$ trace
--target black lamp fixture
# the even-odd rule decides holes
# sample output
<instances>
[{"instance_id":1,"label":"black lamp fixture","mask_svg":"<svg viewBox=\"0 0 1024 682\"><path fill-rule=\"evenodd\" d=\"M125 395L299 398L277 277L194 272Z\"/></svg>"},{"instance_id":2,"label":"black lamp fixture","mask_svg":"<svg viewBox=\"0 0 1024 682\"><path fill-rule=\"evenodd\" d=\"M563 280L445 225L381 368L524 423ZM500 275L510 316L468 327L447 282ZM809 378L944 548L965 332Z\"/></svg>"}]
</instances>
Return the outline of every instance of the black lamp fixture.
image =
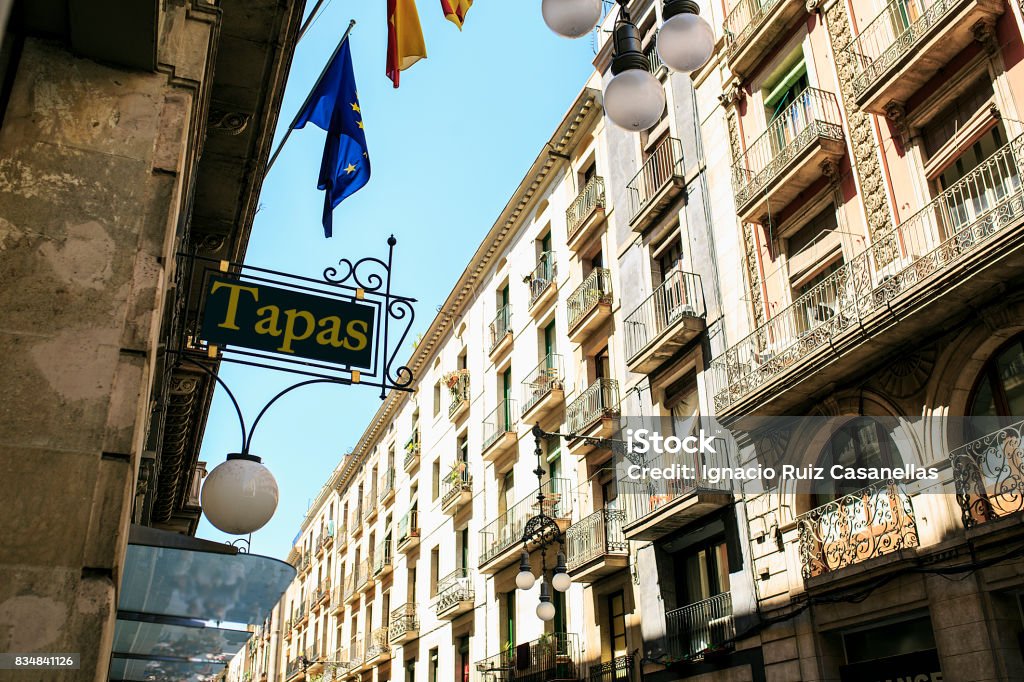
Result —
<instances>
[{"instance_id":1,"label":"black lamp fixture","mask_svg":"<svg viewBox=\"0 0 1024 682\"><path fill-rule=\"evenodd\" d=\"M532 572L528 548L531 542L539 545L541 553L540 595L536 613L541 620L550 621L556 616L555 607L551 600L553 589L559 592L566 592L572 584L566 566L566 559L561 547L563 543L562 531L555 520L544 512L548 498L543 492L543 477L545 473L542 464L543 450L541 444L542 440L549 436L536 424L532 430L535 441L535 452L537 459L537 468L533 471L538 480L538 492L537 497L539 512L526 521L522 538L523 546L520 563L520 570L515 579L518 590L528 591L533 588L537 579ZM555 564L549 578L546 561L547 551L550 545L556 541L559 545Z\"/></svg>"}]
</instances>

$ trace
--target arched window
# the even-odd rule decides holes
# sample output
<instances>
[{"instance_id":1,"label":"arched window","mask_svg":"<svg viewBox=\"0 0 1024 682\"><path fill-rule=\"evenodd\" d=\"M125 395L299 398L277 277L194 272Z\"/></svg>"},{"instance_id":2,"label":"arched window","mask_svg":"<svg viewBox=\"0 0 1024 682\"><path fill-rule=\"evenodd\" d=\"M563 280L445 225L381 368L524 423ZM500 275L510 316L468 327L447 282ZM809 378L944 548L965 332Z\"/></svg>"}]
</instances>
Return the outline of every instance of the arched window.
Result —
<instances>
[{"instance_id":1,"label":"arched window","mask_svg":"<svg viewBox=\"0 0 1024 682\"><path fill-rule=\"evenodd\" d=\"M897 467L902 461L891 435L879 419L867 417L858 417L841 426L830 438L819 456L817 466L826 468L824 480L815 481L815 506L819 506L865 487L864 480L835 480L829 473L830 468L835 465L846 467Z\"/></svg>"},{"instance_id":2,"label":"arched window","mask_svg":"<svg viewBox=\"0 0 1024 682\"><path fill-rule=\"evenodd\" d=\"M968 414L973 417L1007 417L1024 415L1024 335L1018 335L998 349L987 361L974 388L969 404Z\"/></svg>"}]
</instances>

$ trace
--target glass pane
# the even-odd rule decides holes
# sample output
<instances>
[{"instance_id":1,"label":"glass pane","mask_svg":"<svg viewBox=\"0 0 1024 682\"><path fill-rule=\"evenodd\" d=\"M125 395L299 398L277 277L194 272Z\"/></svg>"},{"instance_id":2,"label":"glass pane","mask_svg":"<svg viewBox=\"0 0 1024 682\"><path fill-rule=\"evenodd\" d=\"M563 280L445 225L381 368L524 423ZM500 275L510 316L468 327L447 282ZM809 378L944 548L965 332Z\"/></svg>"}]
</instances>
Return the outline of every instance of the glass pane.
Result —
<instances>
[{"instance_id":1,"label":"glass pane","mask_svg":"<svg viewBox=\"0 0 1024 682\"><path fill-rule=\"evenodd\" d=\"M1024 354L1020 343L1015 343L998 358L997 371L1005 393L1010 414L1006 416L1024 415Z\"/></svg>"},{"instance_id":2,"label":"glass pane","mask_svg":"<svg viewBox=\"0 0 1024 682\"><path fill-rule=\"evenodd\" d=\"M144 682L213 682L224 669L224 662L159 661L127 659L114 656L110 663L110 679Z\"/></svg>"},{"instance_id":3,"label":"glass pane","mask_svg":"<svg viewBox=\"0 0 1024 682\"><path fill-rule=\"evenodd\" d=\"M114 654L152 655L162 657L190 659L205 659L213 661L228 661L249 640L251 633L244 631L202 627L194 627L122 620L117 620L115 628L113 650Z\"/></svg>"}]
</instances>

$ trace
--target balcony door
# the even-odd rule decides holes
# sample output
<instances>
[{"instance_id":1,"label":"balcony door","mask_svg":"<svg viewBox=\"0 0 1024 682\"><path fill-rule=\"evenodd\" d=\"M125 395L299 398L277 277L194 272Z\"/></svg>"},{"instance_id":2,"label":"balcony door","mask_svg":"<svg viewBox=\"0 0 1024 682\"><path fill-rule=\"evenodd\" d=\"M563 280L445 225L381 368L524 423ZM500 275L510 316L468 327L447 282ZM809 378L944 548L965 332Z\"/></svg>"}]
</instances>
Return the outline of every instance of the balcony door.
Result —
<instances>
[{"instance_id":1,"label":"balcony door","mask_svg":"<svg viewBox=\"0 0 1024 682\"><path fill-rule=\"evenodd\" d=\"M512 431L513 418L511 410L512 384L512 371L510 366L502 373L501 384L502 413L499 418L503 419L502 425L505 431Z\"/></svg>"},{"instance_id":2,"label":"balcony door","mask_svg":"<svg viewBox=\"0 0 1024 682\"><path fill-rule=\"evenodd\" d=\"M620 590L606 597L606 605L608 616L608 625L605 651L602 652L602 661L608 661L628 654L626 635L625 605L624 592Z\"/></svg>"},{"instance_id":3,"label":"balcony door","mask_svg":"<svg viewBox=\"0 0 1024 682\"><path fill-rule=\"evenodd\" d=\"M674 564L677 592L682 597L677 601L681 605L692 605L729 591L729 573L726 543L724 537L719 536L700 545L691 547L674 555Z\"/></svg>"},{"instance_id":4,"label":"balcony door","mask_svg":"<svg viewBox=\"0 0 1024 682\"><path fill-rule=\"evenodd\" d=\"M866 417L861 417L846 423L834 432L819 456L817 465L827 470L836 465L853 468L892 467L902 463L897 447L892 437L879 420ZM826 476L825 480L815 481L814 498L815 506L821 506L865 487L864 480L836 480L831 476Z\"/></svg>"},{"instance_id":5,"label":"balcony door","mask_svg":"<svg viewBox=\"0 0 1024 682\"><path fill-rule=\"evenodd\" d=\"M994 156L1006 143L1006 136L1001 124L997 124L975 142L960 156L938 175L936 188L942 193L938 208L946 219L946 232L942 237L949 238L974 224L989 211L1020 189L1021 182L1013 156L1007 152Z\"/></svg>"},{"instance_id":6,"label":"balcony door","mask_svg":"<svg viewBox=\"0 0 1024 682\"><path fill-rule=\"evenodd\" d=\"M811 102L807 91L810 85L801 47L798 47L777 74L767 81L762 91L770 148L770 157L774 158L796 139L814 117L810 110ZM758 168L749 170L760 171L760 164ZM762 164L769 159L761 159Z\"/></svg>"}]
</instances>

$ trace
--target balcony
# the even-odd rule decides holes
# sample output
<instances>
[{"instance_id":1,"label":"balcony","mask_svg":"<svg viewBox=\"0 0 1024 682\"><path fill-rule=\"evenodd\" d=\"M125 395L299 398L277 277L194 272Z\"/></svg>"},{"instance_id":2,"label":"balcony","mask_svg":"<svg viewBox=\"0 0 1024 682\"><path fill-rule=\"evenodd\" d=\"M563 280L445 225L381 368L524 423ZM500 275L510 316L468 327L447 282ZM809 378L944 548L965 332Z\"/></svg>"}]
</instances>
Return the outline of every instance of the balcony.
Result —
<instances>
[{"instance_id":1,"label":"balcony","mask_svg":"<svg viewBox=\"0 0 1024 682\"><path fill-rule=\"evenodd\" d=\"M318 644L315 643L307 647L303 653L306 663L306 667L305 672L307 677L311 677L323 671L324 665L324 660L320 653Z\"/></svg>"},{"instance_id":2,"label":"balcony","mask_svg":"<svg viewBox=\"0 0 1024 682\"><path fill-rule=\"evenodd\" d=\"M367 592L373 589L376 583L374 570L375 564L375 558L372 554L360 564L356 584L356 590L362 592Z\"/></svg>"},{"instance_id":3,"label":"balcony","mask_svg":"<svg viewBox=\"0 0 1024 682\"><path fill-rule=\"evenodd\" d=\"M331 610L336 613L343 611L346 605L346 598L347 596L344 579L339 578L338 584L335 585L331 599Z\"/></svg>"},{"instance_id":4,"label":"balcony","mask_svg":"<svg viewBox=\"0 0 1024 682\"><path fill-rule=\"evenodd\" d=\"M527 682L579 682L583 677L583 667L581 663L579 643L575 634L551 633L531 642L507 650L476 663L476 669L482 682L510 682L516 680Z\"/></svg>"},{"instance_id":5,"label":"balcony","mask_svg":"<svg viewBox=\"0 0 1024 682\"><path fill-rule=\"evenodd\" d=\"M770 51L779 41L789 34L787 30L799 17L805 17L807 11L804 3L797 0L739 0L730 9L725 21L725 30L727 42L727 57L730 69L735 74L748 77L752 70Z\"/></svg>"},{"instance_id":6,"label":"balcony","mask_svg":"<svg viewBox=\"0 0 1024 682\"><path fill-rule=\"evenodd\" d=\"M398 551L404 553L408 552L419 544L420 534L420 530L418 520L418 511L414 509L404 515L400 520L398 525L397 546Z\"/></svg>"},{"instance_id":7,"label":"balcony","mask_svg":"<svg viewBox=\"0 0 1024 682\"><path fill-rule=\"evenodd\" d=\"M673 658L693 660L715 650L731 648L730 640L736 635L730 592L725 592L712 597L666 613L668 650Z\"/></svg>"},{"instance_id":8,"label":"balcony","mask_svg":"<svg viewBox=\"0 0 1024 682\"><path fill-rule=\"evenodd\" d=\"M403 465L405 473L411 473L418 468L419 464L421 450L418 430L416 430L404 447L405 453Z\"/></svg>"},{"instance_id":9,"label":"balcony","mask_svg":"<svg viewBox=\"0 0 1024 682\"><path fill-rule=\"evenodd\" d=\"M667 72L667 68L662 61L656 49L657 41L655 37L643 51L649 62L649 72L656 77L660 77L663 72Z\"/></svg>"},{"instance_id":10,"label":"balcony","mask_svg":"<svg viewBox=\"0 0 1024 682\"><path fill-rule=\"evenodd\" d=\"M716 414L722 416L763 409L769 404L779 414L796 407L802 399L878 358L878 345L866 343L884 331L887 348L918 341L920 335L936 328L944 319L973 310L991 291L991 280L1007 281L1024 271L1020 247L1024 206L1021 173L1024 162L1024 138L1019 138L999 150L917 212L886 233L815 286L712 361L709 380ZM776 390L784 382L789 391ZM974 276L989 270L988 277ZM928 305L942 300L943 306Z\"/></svg>"},{"instance_id":11,"label":"balcony","mask_svg":"<svg viewBox=\"0 0 1024 682\"><path fill-rule=\"evenodd\" d=\"M362 500L360 500L354 511L350 525L352 539L356 539L361 536L363 529L363 522L365 519Z\"/></svg>"},{"instance_id":12,"label":"balcony","mask_svg":"<svg viewBox=\"0 0 1024 682\"><path fill-rule=\"evenodd\" d=\"M314 589L311 599L311 602L314 607L319 607L323 603L329 603L331 595L331 582L330 578L326 578L319 583Z\"/></svg>"},{"instance_id":13,"label":"balcony","mask_svg":"<svg viewBox=\"0 0 1024 682\"><path fill-rule=\"evenodd\" d=\"M295 678L304 672L304 660L301 656L288 661L285 673L285 680L290 680Z\"/></svg>"},{"instance_id":14,"label":"balcony","mask_svg":"<svg viewBox=\"0 0 1024 682\"><path fill-rule=\"evenodd\" d=\"M376 481L374 481L364 499L363 507L362 508L364 513L363 518L363 523L369 523L376 517L378 510L378 498L376 485Z\"/></svg>"},{"instance_id":15,"label":"balcony","mask_svg":"<svg viewBox=\"0 0 1024 682\"><path fill-rule=\"evenodd\" d=\"M297 628L307 622L308 618L308 604L304 602L297 607L293 613L293 626Z\"/></svg>"},{"instance_id":16,"label":"balcony","mask_svg":"<svg viewBox=\"0 0 1024 682\"><path fill-rule=\"evenodd\" d=\"M323 682L328 682L328 680L341 680L346 673L359 666L358 660L353 658L349 649L338 649L331 654L331 659L334 676L332 677L325 675Z\"/></svg>"},{"instance_id":17,"label":"balcony","mask_svg":"<svg viewBox=\"0 0 1024 682\"><path fill-rule=\"evenodd\" d=\"M612 301L612 279L610 270L603 268L595 268L577 289L569 297L566 303L570 342L579 343L589 334L603 325L611 317Z\"/></svg>"},{"instance_id":18,"label":"balcony","mask_svg":"<svg viewBox=\"0 0 1024 682\"><path fill-rule=\"evenodd\" d=\"M388 638L391 645L396 646L410 642L418 637L419 621L416 612L416 604L411 601L391 612L389 621Z\"/></svg>"},{"instance_id":19,"label":"balcony","mask_svg":"<svg viewBox=\"0 0 1024 682\"><path fill-rule=\"evenodd\" d=\"M632 655L624 655L599 664L590 666L587 678L588 682L634 682L636 678L634 667L634 659Z\"/></svg>"},{"instance_id":20,"label":"balcony","mask_svg":"<svg viewBox=\"0 0 1024 682\"><path fill-rule=\"evenodd\" d=\"M465 462L459 461L452 467L444 478L441 485L442 491L441 505L443 513L453 515L457 513L460 508L468 508L472 501L472 477L469 472L468 466Z\"/></svg>"},{"instance_id":21,"label":"balcony","mask_svg":"<svg viewBox=\"0 0 1024 682\"><path fill-rule=\"evenodd\" d=\"M541 511L537 498L538 493L534 491L518 502L480 531L480 544L479 569L481 573L492 574L517 561L523 548L523 540L527 522ZM543 510L545 514L555 520L563 532L569 527L572 511L571 482L566 479L557 478L548 480L541 488L545 498ZM531 545L540 538L531 538Z\"/></svg>"},{"instance_id":22,"label":"balcony","mask_svg":"<svg viewBox=\"0 0 1024 682\"><path fill-rule=\"evenodd\" d=\"M1024 436L1024 421L1020 421L993 432L953 450L949 453L954 479L957 500L961 508L964 527L970 529L1024 510L1024 495L1020 495L1024 487L1024 451L1021 446Z\"/></svg>"},{"instance_id":23,"label":"balcony","mask_svg":"<svg viewBox=\"0 0 1024 682\"><path fill-rule=\"evenodd\" d=\"M391 653L387 627L383 627L372 630L367 643L365 659L365 664L378 664L386 661L391 658Z\"/></svg>"},{"instance_id":24,"label":"balcony","mask_svg":"<svg viewBox=\"0 0 1024 682\"><path fill-rule=\"evenodd\" d=\"M395 495L395 472L393 468L390 468L385 471L380 483L380 487L378 495L378 501L380 506L385 506L393 500Z\"/></svg>"},{"instance_id":25,"label":"balcony","mask_svg":"<svg viewBox=\"0 0 1024 682\"><path fill-rule=\"evenodd\" d=\"M323 532L321 533L320 546L325 549L330 547L333 543L335 531L333 527L333 523L329 526L324 528Z\"/></svg>"},{"instance_id":26,"label":"balcony","mask_svg":"<svg viewBox=\"0 0 1024 682\"><path fill-rule=\"evenodd\" d=\"M503 472L514 462L518 444L516 428L519 411L515 400L502 400L497 406L483 421L483 434L482 457L485 462L493 463L497 472Z\"/></svg>"},{"instance_id":27,"label":"balcony","mask_svg":"<svg viewBox=\"0 0 1024 682\"><path fill-rule=\"evenodd\" d=\"M543 310L550 301L556 296L557 290L556 282L557 274L557 266L554 251L546 251L541 254L533 272L523 280L529 285L529 309L531 314Z\"/></svg>"},{"instance_id":28,"label":"balcony","mask_svg":"<svg viewBox=\"0 0 1024 682\"><path fill-rule=\"evenodd\" d=\"M377 544L373 554L373 577L381 577L390 573L393 568L393 548L390 539Z\"/></svg>"},{"instance_id":29,"label":"balcony","mask_svg":"<svg viewBox=\"0 0 1024 682\"><path fill-rule=\"evenodd\" d=\"M651 373L683 347L699 336L705 329L706 310L700 276L677 269L669 273L664 281L632 312L624 319L625 347L629 371L641 373Z\"/></svg>"},{"instance_id":30,"label":"balcony","mask_svg":"<svg viewBox=\"0 0 1024 682\"><path fill-rule=\"evenodd\" d=\"M919 543L914 510L910 497L901 483L890 480L877 483L806 512L797 518L801 571L805 580L838 570L899 550L917 547Z\"/></svg>"},{"instance_id":31,"label":"balcony","mask_svg":"<svg viewBox=\"0 0 1024 682\"><path fill-rule=\"evenodd\" d=\"M470 403L470 375L468 369L460 369L445 375L444 380L450 392L450 402L448 412L450 421L455 421L468 412Z\"/></svg>"},{"instance_id":32,"label":"balcony","mask_svg":"<svg viewBox=\"0 0 1024 682\"><path fill-rule=\"evenodd\" d=\"M695 454L661 455L645 461L641 467L678 471L679 477L672 479L632 478L627 476L618 480L620 496L626 512L626 523L622 529L627 540L655 540L708 514L732 503L731 481L710 482L701 476L703 466L718 469L728 467L729 458L726 440L715 438L714 451Z\"/></svg>"},{"instance_id":33,"label":"balcony","mask_svg":"<svg viewBox=\"0 0 1024 682\"><path fill-rule=\"evenodd\" d=\"M472 569L465 568L456 570L438 581L436 597L433 602L433 607L437 618L451 620L473 608L475 597L474 574Z\"/></svg>"},{"instance_id":34,"label":"balcony","mask_svg":"<svg viewBox=\"0 0 1024 682\"><path fill-rule=\"evenodd\" d=\"M543 358L538 366L527 373L527 377L522 383L523 397L522 404L521 421L525 423L540 422L542 427L561 422L560 415L561 409L564 405L563 370L561 354L550 353Z\"/></svg>"},{"instance_id":35,"label":"balcony","mask_svg":"<svg viewBox=\"0 0 1024 682\"><path fill-rule=\"evenodd\" d=\"M628 565L629 547L622 530L626 519L626 511L618 509L602 509L571 525L565 533L566 545L567 570L576 582L589 583L622 569Z\"/></svg>"},{"instance_id":36,"label":"balcony","mask_svg":"<svg viewBox=\"0 0 1024 682\"><path fill-rule=\"evenodd\" d=\"M569 444L570 451L579 456L585 456L595 449L600 439L609 438L618 428L620 398L618 382L613 379L599 378L587 388L566 408L566 427L569 433L577 437L570 439Z\"/></svg>"},{"instance_id":37,"label":"balcony","mask_svg":"<svg viewBox=\"0 0 1024 682\"><path fill-rule=\"evenodd\" d=\"M743 222L764 222L764 216L776 214L787 206L800 194L823 176L822 163L828 161L836 161L845 154L845 146L839 106L833 93L808 87L797 96L795 101L773 119L762 134L750 144L732 167L732 184L738 215Z\"/></svg>"},{"instance_id":38,"label":"balcony","mask_svg":"<svg viewBox=\"0 0 1024 682\"><path fill-rule=\"evenodd\" d=\"M854 64L855 74L851 84L855 103L865 110L884 115L886 105L891 102L904 103L975 39L974 28L981 22L992 22L1004 12L1001 0L894 0L873 20L865 26L837 59L847 59Z\"/></svg>"},{"instance_id":39,"label":"balcony","mask_svg":"<svg viewBox=\"0 0 1024 682\"><path fill-rule=\"evenodd\" d=\"M361 561L354 566L352 571L346 576L345 587L346 601L350 604L358 601L361 591L368 583L372 584L369 573L371 567L367 561Z\"/></svg>"},{"instance_id":40,"label":"balcony","mask_svg":"<svg viewBox=\"0 0 1024 682\"><path fill-rule=\"evenodd\" d=\"M505 305L500 307L494 319L489 325L489 335L490 340L489 351L489 356L493 362L505 354L512 347L513 341L513 332L511 326L511 305Z\"/></svg>"},{"instance_id":41,"label":"balcony","mask_svg":"<svg viewBox=\"0 0 1024 682\"><path fill-rule=\"evenodd\" d=\"M605 186L604 179L599 176L593 176L584 186L578 195L566 210L567 245L572 251L577 252L590 241L591 237L599 233L599 227L604 223L606 205Z\"/></svg>"},{"instance_id":42,"label":"balcony","mask_svg":"<svg viewBox=\"0 0 1024 682\"><path fill-rule=\"evenodd\" d=\"M627 194L629 198L630 218L629 223L634 232L642 232L660 217L663 211L678 197L685 192L682 144L678 138L666 138L653 152L627 186Z\"/></svg>"}]
</instances>

